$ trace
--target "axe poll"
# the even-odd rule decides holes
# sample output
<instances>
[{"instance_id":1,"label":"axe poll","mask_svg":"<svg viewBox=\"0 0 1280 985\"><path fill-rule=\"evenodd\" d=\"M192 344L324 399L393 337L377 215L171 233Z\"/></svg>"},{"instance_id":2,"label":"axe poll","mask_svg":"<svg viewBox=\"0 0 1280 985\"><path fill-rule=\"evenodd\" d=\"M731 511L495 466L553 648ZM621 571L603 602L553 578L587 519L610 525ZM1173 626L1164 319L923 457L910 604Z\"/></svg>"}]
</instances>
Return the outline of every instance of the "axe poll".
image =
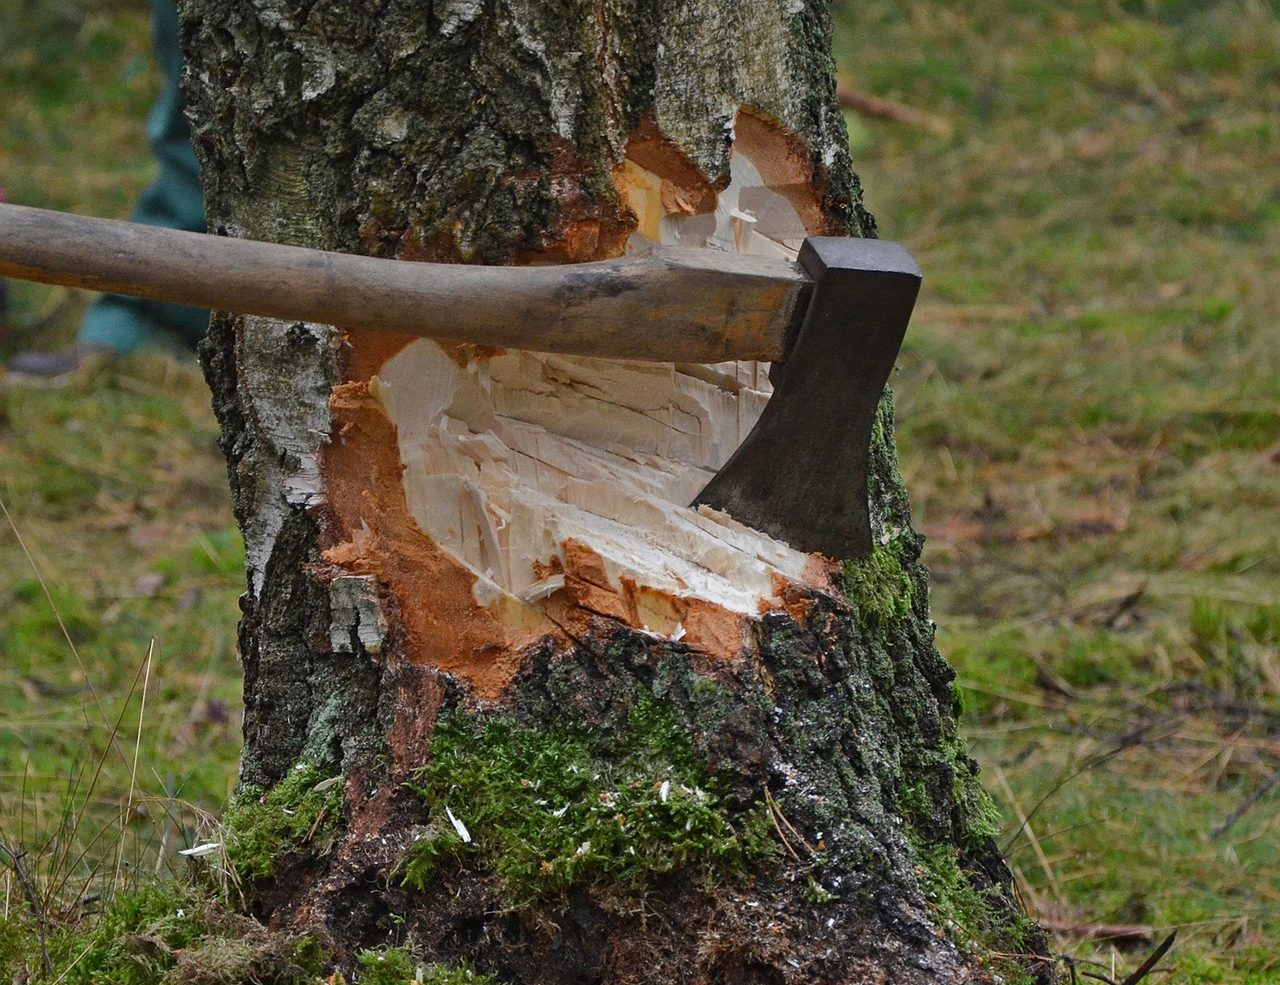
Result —
<instances>
[{"instance_id":1,"label":"axe poll","mask_svg":"<svg viewBox=\"0 0 1280 985\"><path fill-rule=\"evenodd\" d=\"M856 238L810 237L796 261L663 246L615 259L565 265L493 266L404 262L237 239L0 204L0 275L275 318L337 325L352 332L373 329L457 342L623 360L693 363L751 360L772 362L773 394L751 433L696 500L807 552L854 559L872 550L867 488L869 446L878 403L896 358L920 287L921 270L900 244Z\"/></svg>"}]
</instances>

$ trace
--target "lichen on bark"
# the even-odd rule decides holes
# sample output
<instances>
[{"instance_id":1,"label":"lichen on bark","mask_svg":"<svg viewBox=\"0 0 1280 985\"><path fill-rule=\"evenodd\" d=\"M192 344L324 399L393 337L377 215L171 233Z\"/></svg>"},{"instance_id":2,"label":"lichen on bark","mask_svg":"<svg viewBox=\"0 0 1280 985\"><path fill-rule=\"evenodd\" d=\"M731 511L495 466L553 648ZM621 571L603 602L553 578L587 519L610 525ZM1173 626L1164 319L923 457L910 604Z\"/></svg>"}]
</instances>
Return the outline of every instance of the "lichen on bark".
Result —
<instances>
[{"instance_id":1,"label":"lichen on bark","mask_svg":"<svg viewBox=\"0 0 1280 985\"><path fill-rule=\"evenodd\" d=\"M372 409L368 380L404 340L218 315L203 352L251 567L240 634L247 692L243 783L277 790L299 760L344 778L342 822L326 852L299 850L284 872L246 885L254 910L279 924L322 927L349 969L359 951L411 939L423 963L475 969L505 982L922 982L983 980L975 959L986 935L1040 953L1044 945L1021 925L957 729L952 672L934 647L926 578L894 454L891 401L884 400L872 445L870 491L876 553L826 588L791 584L752 627L739 655L729 658L596 614L502 655L514 669L489 695L424 656L421 634L473 661L498 660L500 639L486 645L420 608L431 604L405 570L436 558L403 516L392 525L372 482L378 470L399 476L398 451L360 457L350 449L395 433ZM500 263L618 256L636 222L614 178L638 135L704 192L728 185L735 120L749 120L781 148L787 195L807 197L811 232L872 235L836 105L825 3L466 0L181 0L189 108L215 232L398 258ZM649 807L635 762L637 709L658 709L685 764L668 777L711 796L689 864L631 869L611 853L581 866L544 847L549 872L591 875L543 882L532 856L517 859L536 892L516 893L492 831L479 849L436 851L417 879L404 879L425 843L461 836L447 810L465 824L468 813L448 797L513 797L522 789L442 768L435 741L518 763L533 785L537 770L492 736L560 749L565 767L617 761L619 773L571 789ZM420 552L387 562L394 528ZM643 850L658 851L663 827L644 828ZM731 848L737 838L758 846L764 820L770 850ZM491 804L472 805L471 817L495 818ZM622 854L637 843L616 837L607 851ZM608 820L583 808L582 825ZM733 864L702 864L720 850ZM970 926L947 936L958 913ZM654 752L654 769L675 769Z\"/></svg>"}]
</instances>

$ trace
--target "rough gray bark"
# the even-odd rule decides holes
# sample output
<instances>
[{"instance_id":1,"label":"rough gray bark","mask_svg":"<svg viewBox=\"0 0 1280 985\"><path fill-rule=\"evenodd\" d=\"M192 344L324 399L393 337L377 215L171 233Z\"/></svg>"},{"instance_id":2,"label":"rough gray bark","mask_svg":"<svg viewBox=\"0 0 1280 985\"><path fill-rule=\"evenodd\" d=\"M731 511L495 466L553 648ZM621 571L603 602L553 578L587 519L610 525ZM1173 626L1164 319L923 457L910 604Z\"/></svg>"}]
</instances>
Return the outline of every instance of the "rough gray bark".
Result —
<instances>
[{"instance_id":1,"label":"rough gray bark","mask_svg":"<svg viewBox=\"0 0 1280 985\"><path fill-rule=\"evenodd\" d=\"M302 760L346 777L342 827L324 854L305 845L285 854L273 879L248 887L255 910L279 924L323 927L347 961L356 949L408 938L425 961L468 962L506 982L904 982L984 980L984 949L1043 954L1043 940L1018 917L972 764L957 737L952 672L933 647L927 584L894 456L891 405L885 400L873 450L872 517L880 547L869 561L847 567L828 590L796 587L755 624L749 659L724 661L676 640L660 640L596 612L571 633L524 647L500 693L488 695L426 656L452 644L414 630L413 556L356 565L333 551L364 521L389 531L393 522L340 489L399 483L398 463L377 452L395 433L360 410L368 379L398 340L353 340L328 327L217 316L203 352L250 564L240 634L247 702L242 783L273 788ZM393 257L497 263L618 256L634 223L614 177L629 148L662 160L688 196L712 195L729 182L730 128L740 108L798 156L815 231L875 235L846 152L844 125L836 105L824 2L569 2L565 0L182 0L188 100L215 232ZM423 841L440 845L443 801L432 801L430 775L443 731L482 760L491 734L548 735L604 757L625 757L641 711L657 707L672 760L707 780L718 820L744 844L753 819L769 823L771 844L722 862L695 852L686 863L620 871L605 864L547 890L518 883L487 850L444 852L426 879L405 881L406 864ZM1050 977L1034 957L1003 972Z\"/></svg>"}]
</instances>

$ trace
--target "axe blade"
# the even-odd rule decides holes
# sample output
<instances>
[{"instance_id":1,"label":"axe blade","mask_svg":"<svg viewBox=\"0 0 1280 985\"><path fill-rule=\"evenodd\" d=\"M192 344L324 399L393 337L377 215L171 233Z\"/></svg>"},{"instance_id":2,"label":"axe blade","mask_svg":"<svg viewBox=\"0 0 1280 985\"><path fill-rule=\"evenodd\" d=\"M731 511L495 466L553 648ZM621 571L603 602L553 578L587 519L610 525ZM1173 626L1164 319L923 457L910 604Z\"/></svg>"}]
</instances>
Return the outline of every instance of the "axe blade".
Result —
<instances>
[{"instance_id":1,"label":"axe blade","mask_svg":"<svg viewBox=\"0 0 1280 985\"><path fill-rule=\"evenodd\" d=\"M864 556L872 550L867 481L871 437L878 405L901 345L920 286L921 271L909 252L899 244L869 239L818 236L805 241L798 261L815 284L806 314L784 363L774 363L770 375L775 390L751 433L692 504L715 508L800 550L845 560Z\"/></svg>"}]
</instances>

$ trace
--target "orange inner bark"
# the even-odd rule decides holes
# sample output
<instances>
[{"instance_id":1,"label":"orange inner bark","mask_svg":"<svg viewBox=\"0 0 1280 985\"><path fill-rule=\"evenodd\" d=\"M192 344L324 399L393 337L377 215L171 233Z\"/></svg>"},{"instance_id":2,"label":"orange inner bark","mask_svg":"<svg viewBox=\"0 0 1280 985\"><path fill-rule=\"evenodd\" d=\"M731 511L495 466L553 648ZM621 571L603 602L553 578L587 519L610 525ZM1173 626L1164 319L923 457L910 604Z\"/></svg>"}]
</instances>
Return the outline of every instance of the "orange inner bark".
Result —
<instances>
[{"instance_id":1,"label":"orange inner bark","mask_svg":"<svg viewBox=\"0 0 1280 985\"><path fill-rule=\"evenodd\" d=\"M646 613L662 613L683 625L683 642L718 658L735 659L751 649L751 618L700 598L679 596L626 579L616 588L607 575L603 559L587 544L565 541L563 565L555 557L547 562L548 572L562 569L566 584L539 605L482 606L475 598L476 575L433 542L418 526L406 505L395 425L369 390L368 380L412 338L386 333L367 333L347 340L346 379L331 395L333 441L323 449L321 469L328 501L325 561L346 573L374 575L391 598L392 651L403 660L444 670L469 683L478 698L495 701L520 668L525 650L548 635L565 643L586 632L593 617L604 617L644 630ZM772 188L790 199L811 232L827 231L810 158L802 144L767 121L743 111L735 121L736 137ZM646 116L627 145L626 156L663 179L663 203L670 211L704 212L715 208L716 190ZM538 259L583 260L622 253L626 233L618 221L575 215L559 227L558 242L540 245ZM761 611L802 605L793 585L780 578L773 599L761 600ZM814 587L830 588L831 565L815 556L804 579Z\"/></svg>"}]
</instances>

